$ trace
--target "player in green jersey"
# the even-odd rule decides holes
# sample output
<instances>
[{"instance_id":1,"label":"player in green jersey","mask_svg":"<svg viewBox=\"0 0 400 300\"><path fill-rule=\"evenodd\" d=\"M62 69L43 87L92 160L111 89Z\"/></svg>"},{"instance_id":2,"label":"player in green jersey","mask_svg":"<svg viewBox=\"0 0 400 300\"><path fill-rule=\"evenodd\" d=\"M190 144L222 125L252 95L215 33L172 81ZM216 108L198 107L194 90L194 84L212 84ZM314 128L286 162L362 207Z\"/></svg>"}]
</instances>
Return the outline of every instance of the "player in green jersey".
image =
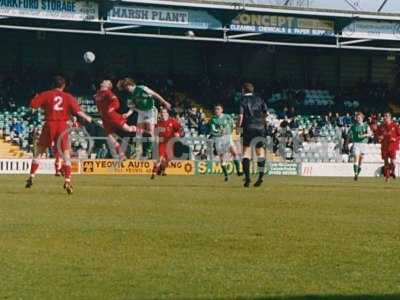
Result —
<instances>
[{"instance_id":1,"label":"player in green jersey","mask_svg":"<svg viewBox=\"0 0 400 300\"><path fill-rule=\"evenodd\" d=\"M373 135L369 126L364 120L364 116L361 112L357 112L355 119L355 123L351 127L349 133L349 137L353 144L352 152L354 160L354 166L353 164L354 174L354 180L357 181L361 171L362 162L364 157L365 151L365 146L368 142L368 138Z\"/></svg>"},{"instance_id":2,"label":"player in green jersey","mask_svg":"<svg viewBox=\"0 0 400 300\"><path fill-rule=\"evenodd\" d=\"M128 93L128 105L131 109L123 116L127 118L136 110L138 114L137 126L139 135L136 136L140 138L140 131L145 139L143 143L143 154L148 157L151 157L152 151L152 140L154 136L154 129L157 122L157 109L155 105L155 99L165 108L170 110L172 105L157 93L146 86L136 84L134 80L130 78L125 78L121 80L120 79L117 85L119 90L124 91Z\"/></svg>"},{"instance_id":3,"label":"player in green jersey","mask_svg":"<svg viewBox=\"0 0 400 300\"><path fill-rule=\"evenodd\" d=\"M214 115L210 121L210 132L211 136L214 141L215 149L220 161L224 176L225 176L225 181L228 181L227 162L227 157L230 152L233 157L235 168L238 176L241 176L240 169L240 162L237 150L233 142L232 134L234 127L234 122L231 116L223 113L223 107L220 103L214 106Z\"/></svg>"}]
</instances>

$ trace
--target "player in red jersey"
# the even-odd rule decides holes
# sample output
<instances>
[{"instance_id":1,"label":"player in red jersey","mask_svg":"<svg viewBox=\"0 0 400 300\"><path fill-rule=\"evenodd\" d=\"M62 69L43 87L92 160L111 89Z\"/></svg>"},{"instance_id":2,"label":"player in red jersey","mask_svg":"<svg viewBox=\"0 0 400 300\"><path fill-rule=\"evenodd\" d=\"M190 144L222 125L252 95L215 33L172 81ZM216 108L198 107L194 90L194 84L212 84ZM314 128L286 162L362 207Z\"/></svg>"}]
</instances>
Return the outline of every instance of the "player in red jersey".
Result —
<instances>
[{"instance_id":1,"label":"player in red jersey","mask_svg":"<svg viewBox=\"0 0 400 300\"><path fill-rule=\"evenodd\" d=\"M136 132L136 126L129 126L124 116L116 111L120 108L120 103L118 98L112 91L113 86L111 80L103 80L100 85L100 88L95 96L96 105L101 116L102 122L103 127L109 139L113 145L121 160L125 160L125 155L120 145L115 137L114 138L115 131L119 129L131 133Z\"/></svg>"},{"instance_id":2,"label":"player in red jersey","mask_svg":"<svg viewBox=\"0 0 400 300\"><path fill-rule=\"evenodd\" d=\"M154 179L156 174L159 175L165 174L165 170L167 167L173 153L172 143L169 143L172 138L176 138L182 136L182 130L180 122L175 118L170 117L168 110L164 107L161 111L161 118L158 122L156 126L158 130L159 142L159 160L155 164L152 172L151 179Z\"/></svg>"},{"instance_id":3,"label":"player in red jersey","mask_svg":"<svg viewBox=\"0 0 400 300\"><path fill-rule=\"evenodd\" d=\"M45 121L37 146L37 150L33 158L29 177L26 182L26 187L29 188L33 185L33 179L39 167L38 159L45 153L48 148L56 149L56 155L62 154L63 158L63 163L62 170L65 178L64 189L70 194L72 193L71 176L71 165L70 144L68 134L68 122L73 114L81 117L88 122L92 122L91 117L82 112L76 100L71 94L64 92L66 85L65 79L60 76L55 76L53 82L53 89L39 94L31 102L31 108L36 109L40 108L44 110L45 114Z\"/></svg>"},{"instance_id":4,"label":"player in red jersey","mask_svg":"<svg viewBox=\"0 0 400 300\"><path fill-rule=\"evenodd\" d=\"M386 181L391 177L396 179L395 173L396 157L396 153L399 149L400 133L400 127L393 121L390 113L384 113L384 121L379 127L377 131L378 138L381 143L381 148L382 158L384 161L384 174Z\"/></svg>"}]
</instances>

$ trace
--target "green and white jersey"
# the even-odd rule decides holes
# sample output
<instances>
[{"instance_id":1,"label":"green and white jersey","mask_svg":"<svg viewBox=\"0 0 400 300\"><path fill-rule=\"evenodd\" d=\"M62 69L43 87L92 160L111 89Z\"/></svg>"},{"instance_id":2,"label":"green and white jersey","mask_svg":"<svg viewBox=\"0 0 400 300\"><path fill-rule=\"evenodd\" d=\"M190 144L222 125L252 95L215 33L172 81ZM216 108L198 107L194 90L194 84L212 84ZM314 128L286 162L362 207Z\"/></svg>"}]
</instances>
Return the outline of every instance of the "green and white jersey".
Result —
<instances>
[{"instance_id":1,"label":"green and white jersey","mask_svg":"<svg viewBox=\"0 0 400 300\"><path fill-rule=\"evenodd\" d=\"M155 107L155 103L154 99L150 94L150 90L145 86L135 86L135 87L133 91L129 93L128 100L128 106L134 104L135 108L141 111L147 111L151 110Z\"/></svg>"},{"instance_id":2,"label":"green and white jersey","mask_svg":"<svg viewBox=\"0 0 400 300\"><path fill-rule=\"evenodd\" d=\"M220 137L224 135L231 135L234 127L234 122L231 116L226 114L221 114L221 116L217 117L218 116L213 116L210 121L210 132L212 137Z\"/></svg>"},{"instance_id":3,"label":"green and white jersey","mask_svg":"<svg viewBox=\"0 0 400 300\"><path fill-rule=\"evenodd\" d=\"M370 133L369 125L366 123L365 122L361 123L362 124L356 122L356 123L352 125L349 132L349 136L353 143L367 143L368 141L368 137L366 137L363 135Z\"/></svg>"}]
</instances>

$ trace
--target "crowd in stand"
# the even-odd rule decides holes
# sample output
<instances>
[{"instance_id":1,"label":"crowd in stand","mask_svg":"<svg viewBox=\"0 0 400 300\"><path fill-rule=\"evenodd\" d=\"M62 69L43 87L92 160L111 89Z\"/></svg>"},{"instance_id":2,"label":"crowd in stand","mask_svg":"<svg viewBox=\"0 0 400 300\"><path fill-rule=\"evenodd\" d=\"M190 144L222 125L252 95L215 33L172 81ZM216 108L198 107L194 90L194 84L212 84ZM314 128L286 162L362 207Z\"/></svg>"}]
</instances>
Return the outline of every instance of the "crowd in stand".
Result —
<instances>
[{"instance_id":1,"label":"crowd in stand","mask_svg":"<svg viewBox=\"0 0 400 300\"><path fill-rule=\"evenodd\" d=\"M340 152L344 154L351 154L351 141L349 137L349 130L354 121L354 114L347 113L343 115L336 113L335 114L330 112L326 115L310 116L299 115L293 112L284 116L271 115L269 122L269 135L272 139L273 151L278 152L281 146L295 150L297 141L297 147L301 147L302 143L316 143L323 139L327 142L335 142L340 148ZM377 114L371 114L367 116L366 121L370 127L372 132L375 133L379 123L382 121L383 115L379 113ZM379 142L374 135L369 138L368 143L374 144Z\"/></svg>"}]
</instances>

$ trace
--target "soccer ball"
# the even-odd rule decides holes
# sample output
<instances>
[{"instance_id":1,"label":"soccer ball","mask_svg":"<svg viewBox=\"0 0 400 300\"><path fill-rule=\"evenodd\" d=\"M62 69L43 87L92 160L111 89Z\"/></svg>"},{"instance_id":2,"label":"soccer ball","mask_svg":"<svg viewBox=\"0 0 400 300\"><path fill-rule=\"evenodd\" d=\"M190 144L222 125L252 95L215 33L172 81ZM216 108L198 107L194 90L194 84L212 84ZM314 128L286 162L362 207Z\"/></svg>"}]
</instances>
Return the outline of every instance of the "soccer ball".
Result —
<instances>
[{"instance_id":1,"label":"soccer ball","mask_svg":"<svg viewBox=\"0 0 400 300\"><path fill-rule=\"evenodd\" d=\"M88 63L93 63L95 60L95 54L93 53L94 52L88 51L84 53L83 57L85 62Z\"/></svg>"},{"instance_id":2,"label":"soccer ball","mask_svg":"<svg viewBox=\"0 0 400 300\"><path fill-rule=\"evenodd\" d=\"M191 30L188 30L185 34L186 36L191 37L195 37L195 33Z\"/></svg>"}]
</instances>

